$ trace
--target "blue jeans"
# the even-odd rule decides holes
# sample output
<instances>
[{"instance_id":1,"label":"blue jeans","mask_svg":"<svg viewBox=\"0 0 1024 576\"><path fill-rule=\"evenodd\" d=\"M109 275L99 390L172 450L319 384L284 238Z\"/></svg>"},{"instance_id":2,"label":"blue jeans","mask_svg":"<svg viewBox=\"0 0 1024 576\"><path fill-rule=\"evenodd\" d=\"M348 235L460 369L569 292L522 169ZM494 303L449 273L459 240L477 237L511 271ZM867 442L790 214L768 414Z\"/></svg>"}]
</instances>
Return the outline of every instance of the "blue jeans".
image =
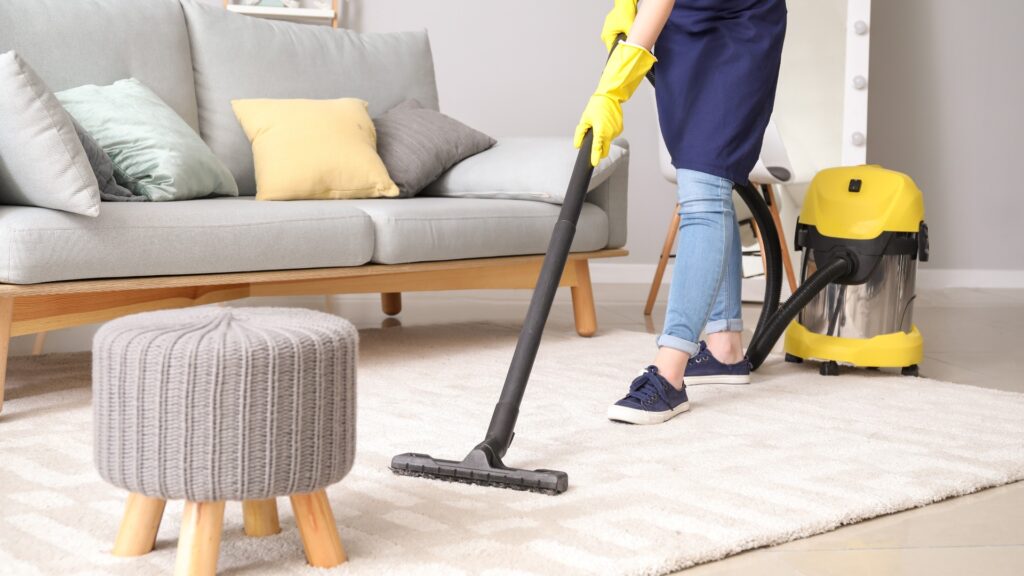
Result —
<instances>
[{"instance_id":1,"label":"blue jeans","mask_svg":"<svg viewBox=\"0 0 1024 576\"><path fill-rule=\"evenodd\" d=\"M733 202L733 183L723 178L696 171L677 169L679 207L681 218L674 271L672 276L664 330L657 344L693 355L699 350L700 334L742 330L741 307L742 249Z\"/></svg>"}]
</instances>

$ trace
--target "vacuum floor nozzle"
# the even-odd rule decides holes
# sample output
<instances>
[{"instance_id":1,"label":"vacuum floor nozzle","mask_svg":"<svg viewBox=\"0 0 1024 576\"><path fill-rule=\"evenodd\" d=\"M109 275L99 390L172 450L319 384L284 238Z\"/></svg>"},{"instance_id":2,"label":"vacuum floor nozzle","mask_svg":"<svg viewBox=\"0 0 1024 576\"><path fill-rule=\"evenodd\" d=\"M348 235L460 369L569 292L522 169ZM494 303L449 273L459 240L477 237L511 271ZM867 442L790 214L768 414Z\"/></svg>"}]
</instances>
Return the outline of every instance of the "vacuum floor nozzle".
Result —
<instances>
[{"instance_id":1,"label":"vacuum floor nozzle","mask_svg":"<svg viewBox=\"0 0 1024 576\"><path fill-rule=\"evenodd\" d=\"M555 495L565 492L568 486L568 475L563 472L542 469L536 470L515 469L504 466L499 457L480 447L476 447L461 461L434 459L428 455L412 453L401 454L394 457L390 467L395 474L448 481L536 492L551 495Z\"/></svg>"}]
</instances>

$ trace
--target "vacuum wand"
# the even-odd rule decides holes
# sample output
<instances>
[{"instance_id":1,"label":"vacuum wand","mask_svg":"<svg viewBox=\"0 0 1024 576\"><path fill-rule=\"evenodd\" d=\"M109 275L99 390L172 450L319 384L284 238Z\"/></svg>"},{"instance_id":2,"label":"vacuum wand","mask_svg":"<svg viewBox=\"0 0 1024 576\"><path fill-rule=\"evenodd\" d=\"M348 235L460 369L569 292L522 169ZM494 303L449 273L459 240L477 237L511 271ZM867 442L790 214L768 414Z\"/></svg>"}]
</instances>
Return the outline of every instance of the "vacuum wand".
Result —
<instances>
[{"instance_id":1,"label":"vacuum wand","mask_svg":"<svg viewBox=\"0 0 1024 576\"><path fill-rule=\"evenodd\" d=\"M512 440L519 409L539 346L543 331L568 257L578 221L593 172L589 152L592 146L593 134L589 130L581 146L568 187L568 192L562 205L539 276L506 378L499 401L495 408L484 443L500 457L504 455Z\"/></svg>"},{"instance_id":2,"label":"vacuum wand","mask_svg":"<svg viewBox=\"0 0 1024 576\"><path fill-rule=\"evenodd\" d=\"M580 148L561 209L559 213L499 399L494 409L485 438L461 461L436 459L424 454L408 453L394 456L390 468L396 474L538 492L555 495L568 489L568 476L565 472L550 470L529 470L509 468L501 461L512 441L519 412L554 297L559 286L594 169L590 159L593 140L593 131L588 131Z\"/></svg>"}]
</instances>

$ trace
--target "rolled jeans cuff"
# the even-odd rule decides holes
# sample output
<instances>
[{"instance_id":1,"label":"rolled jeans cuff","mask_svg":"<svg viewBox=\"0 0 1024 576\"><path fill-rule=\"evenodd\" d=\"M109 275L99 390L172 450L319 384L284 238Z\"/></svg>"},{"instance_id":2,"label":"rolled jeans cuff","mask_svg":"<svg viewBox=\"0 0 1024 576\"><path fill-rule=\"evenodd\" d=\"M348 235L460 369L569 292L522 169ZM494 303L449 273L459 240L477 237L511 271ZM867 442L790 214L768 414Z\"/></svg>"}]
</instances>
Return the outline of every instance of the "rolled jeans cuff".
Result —
<instances>
[{"instance_id":1,"label":"rolled jeans cuff","mask_svg":"<svg viewBox=\"0 0 1024 576\"><path fill-rule=\"evenodd\" d=\"M742 319L724 319L709 322L705 328L705 333L710 334L722 332L741 332L743 329L743 324Z\"/></svg>"},{"instance_id":2,"label":"rolled jeans cuff","mask_svg":"<svg viewBox=\"0 0 1024 576\"><path fill-rule=\"evenodd\" d=\"M665 347L674 349L685 353L691 356L695 355L699 350L699 344L674 336L667 334L663 334L658 338L657 345L660 347Z\"/></svg>"}]
</instances>

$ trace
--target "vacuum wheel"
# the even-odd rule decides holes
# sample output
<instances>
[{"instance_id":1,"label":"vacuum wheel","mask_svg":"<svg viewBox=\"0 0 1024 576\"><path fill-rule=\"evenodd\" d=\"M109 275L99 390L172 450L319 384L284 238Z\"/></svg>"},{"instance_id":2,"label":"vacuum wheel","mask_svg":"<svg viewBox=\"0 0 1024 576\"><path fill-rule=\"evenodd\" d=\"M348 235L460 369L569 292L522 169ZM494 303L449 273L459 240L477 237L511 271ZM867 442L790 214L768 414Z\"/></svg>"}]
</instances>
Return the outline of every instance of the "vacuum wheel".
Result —
<instances>
[{"instance_id":1,"label":"vacuum wheel","mask_svg":"<svg viewBox=\"0 0 1024 576\"><path fill-rule=\"evenodd\" d=\"M786 352L785 357L785 362L798 364L803 363L803 358L794 355Z\"/></svg>"},{"instance_id":2,"label":"vacuum wheel","mask_svg":"<svg viewBox=\"0 0 1024 576\"><path fill-rule=\"evenodd\" d=\"M901 373L904 376L919 377L919 366L915 364L902 368Z\"/></svg>"},{"instance_id":3,"label":"vacuum wheel","mask_svg":"<svg viewBox=\"0 0 1024 576\"><path fill-rule=\"evenodd\" d=\"M822 362L820 366L819 371L822 376L838 376L840 373L840 368L837 362L833 361Z\"/></svg>"}]
</instances>

